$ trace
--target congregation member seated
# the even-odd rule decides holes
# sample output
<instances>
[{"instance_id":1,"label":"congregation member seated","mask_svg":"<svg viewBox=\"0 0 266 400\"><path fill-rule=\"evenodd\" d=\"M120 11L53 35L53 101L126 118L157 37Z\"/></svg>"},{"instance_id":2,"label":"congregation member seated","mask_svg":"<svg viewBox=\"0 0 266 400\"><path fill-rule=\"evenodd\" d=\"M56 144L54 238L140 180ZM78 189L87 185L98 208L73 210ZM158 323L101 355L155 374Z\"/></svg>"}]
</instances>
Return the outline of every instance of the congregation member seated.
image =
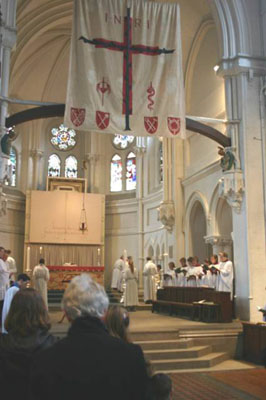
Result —
<instances>
[{"instance_id":1,"label":"congregation member seated","mask_svg":"<svg viewBox=\"0 0 266 400\"><path fill-rule=\"evenodd\" d=\"M42 350L52 345L57 339L49 333L50 325L48 313L41 297L34 289L22 289L17 292L13 298L9 312L5 321L5 328L8 334L0 334L0 383L1 393L6 394L6 398L12 399L28 400L28 390L30 367L33 358Z\"/></svg>"},{"instance_id":2,"label":"congregation member seated","mask_svg":"<svg viewBox=\"0 0 266 400\"><path fill-rule=\"evenodd\" d=\"M154 375L149 379L149 380L146 400L169 400L171 399L172 389L172 383L171 378L166 374L162 373L158 373Z\"/></svg>"},{"instance_id":3,"label":"congregation member seated","mask_svg":"<svg viewBox=\"0 0 266 400\"><path fill-rule=\"evenodd\" d=\"M143 352L138 345L127 343L109 334L103 322L108 307L109 301L103 287L92 280L89 274L82 274L71 281L63 296L62 305L71 326L66 337L52 347L40 353L36 358L32 367L30 387L30 399L41 400L95 399L100 400L112 399L121 400L140 400L145 399L145 393L148 380Z\"/></svg>"},{"instance_id":4,"label":"congregation member seated","mask_svg":"<svg viewBox=\"0 0 266 400\"><path fill-rule=\"evenodd\" d=\"M122 307L118 306L111 306L108 310L105 317L105 324L110 335L114 337L116 337L128 343L130 343L129 335L128 331L129 323L129 315L126 309Z\"/></svg>"}]
</instances>

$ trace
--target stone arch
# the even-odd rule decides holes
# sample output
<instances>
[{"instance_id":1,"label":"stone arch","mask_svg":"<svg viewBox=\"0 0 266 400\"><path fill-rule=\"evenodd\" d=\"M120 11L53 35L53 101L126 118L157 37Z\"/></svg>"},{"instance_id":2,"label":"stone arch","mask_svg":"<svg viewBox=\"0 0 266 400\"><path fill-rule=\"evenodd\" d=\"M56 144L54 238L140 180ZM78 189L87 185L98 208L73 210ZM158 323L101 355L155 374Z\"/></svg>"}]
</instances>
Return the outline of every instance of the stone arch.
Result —
<instances>
[{"instance_id":1,"label":"stone arch","mask_svg":"<svg viewBox=\"0 0 266 400\"><path fill-rule=\"evenodd\" d=\"M208 204L206 199L201 192L197 191L191 195L187 204L186 211L186 219L185 240L186 256L197 255L201 261L208 256L209 251L204 239L207 234L208 228L208 223L209 209Z\"/></svg>"}]
</instances>

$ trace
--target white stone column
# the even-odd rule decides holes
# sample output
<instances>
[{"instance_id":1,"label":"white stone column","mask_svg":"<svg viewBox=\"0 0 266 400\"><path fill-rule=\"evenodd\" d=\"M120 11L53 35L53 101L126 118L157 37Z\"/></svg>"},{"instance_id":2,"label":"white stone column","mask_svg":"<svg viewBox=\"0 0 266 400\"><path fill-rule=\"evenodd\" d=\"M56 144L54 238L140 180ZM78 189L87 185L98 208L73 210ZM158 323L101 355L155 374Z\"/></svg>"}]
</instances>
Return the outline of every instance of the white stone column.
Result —
<instances>
[{"instance_id":1,"label":"white stone column","mask_svg":"<svg viewBox=\"0 0 266 400\"><path fill-rule=\"evenodd\" d=\"M143 140L145 138L137 138L137 144L134 150L136 154L136 160L137 180L136 195L138 206L138 252L139 250L138 259L138 264L139 284L139 288L143 288L143 275L142 275L145 262L144 247L144 226L143 203L143 189L144 191L143 184L144 184L143 177L143 173L144 155L146 152L146 147Z\"/></svg>"},{"instance_id":2,"label":"white stone column","mask_svg":"<svg viewBox=\"0 0 266 400\"><path fill-rule=\"evenodd\" d=\"M36 149L34 149L30 151L30 153L32 160L32 188L33 190L37 190L40 183L40 169L41 171L40 164L41 160L43 156L43 151Z\"/></svg>"},{"instance_id":3,"label":"white stone column","mask_svg":"<svg viewBox=\"0 0 266 400\"><path fill-rule=\"evenodd\" d=\"M16 0L3 0L1 5L0 32L0 51L1 73L1 83L0 88L1 92L1 96L8 97L9 74L10 70L10 59L11 51L16 41L15 16L16 18ZM0 141L2 136L6 133L5 127L5 123L6 117L8 113L8 106L7 102L2 100L0 103ZM8 157L2 153L0 145L0 185L2 184L5 176L7 167Z\"/></svg>"},{"instance_id":4,"label":"white stone column","mask_svg":"<svg viewBox=\"0 0 266 400\"><path fill-rule=\"evenodd\" d=\"M222 187L225 197L232 208L235 276L235 294L236 316L246 320L258 321L262 319L257 310L256 306L265 303L266 262L265 243L265 217L263 177L264 159L263 161L262 134L260 112L260 104L261 74L266 73L265 62L264 66L254 58L250 57L248 61L248 67L243 67L241 57L237 57L234 61L222 61L219 72L225 77L226 99L226 106L228 118L231 125L232 145L235 149L236 155L240 160L239 168L234 171L228 171L224 176Z\"/></svg>"}]
</instances>

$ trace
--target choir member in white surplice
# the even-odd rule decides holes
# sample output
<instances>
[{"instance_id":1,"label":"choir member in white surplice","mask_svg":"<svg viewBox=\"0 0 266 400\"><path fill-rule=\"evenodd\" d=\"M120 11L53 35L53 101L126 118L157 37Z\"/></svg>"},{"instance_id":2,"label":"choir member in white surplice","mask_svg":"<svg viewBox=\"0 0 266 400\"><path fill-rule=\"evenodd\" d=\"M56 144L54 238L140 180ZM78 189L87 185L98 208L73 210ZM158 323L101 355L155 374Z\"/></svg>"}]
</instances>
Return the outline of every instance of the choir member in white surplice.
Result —
<instances>
[{"instance_id":1,"label":"choir member in white surplice","mask_svg":"<svg viewBox=\"0 0 266 400\"><path fill-rule=\"evenodd\" d=\"M181 266L175 269L176 277L176 286L186 286L185 281L186 281L185 276L187 271L187 267L186 260L183 256L179 261L180 265Z\"/></svg>"},{"instance_id":2,"label":"choir member in white surplice","mask_svg":"<svg viewBox=\"0 0 266 400\"><path fill-rule=\"evenodd\" d=\"M218 278L218 283L217 290L220 291L230 292L231 300L233 299L233 278L234 276L232 260L231 262L228 258L228 254L224 252L220 252L222 253L219 253L220 260Z\"/></svg>"},{"instance_id":3,"label":"choir member in white surplice","mask_svg":"<svg viewBox=\"0 0 266 400\"><path fill-rule=\"evenodd\" d=\"M201 287L209 287L210 281L211 273L209 269L209 265L210 263L208 259L205 259L203 264L201 265L202 271L199 275L198 278L198 286Z\"/></svg>"},{"instance_id":4,"label":"choir member in white surplice","mask_svg":"<svg viewBox=\"0 0 266 400\"><path fill-rule=\"evenodd\" d=\"M155 275L157 274L157 270L156 266L152 261L150 257L147 257L146 260L147 261L144 267L143 271L143 275L144 295L144 303L151 302L152 300L156 300L156 282Z\"/></svg>"},{"instance_id":5,"label":"choir member in white surplice","mask_svg":"<svg viewBox=\"0 0 266 400\"><path fill-rule=\"evenodd\" d=\"M210 272L209 283L209 287L213 288L217 290L218 278L219 265L218 260L218 256L215 254L210 257L210 261L211 263L209 267Z\"/></svg>"},{"instance_id":6,"label":"choir member in white surplice","mask_svg":"<svg viewBox=\"0 0 266 400\"><path fill-rule=\"evenodd\" d=\"M187 287L197 287L198 283L198 279L199 273L200 275L202 271L201 267L200 267L193 265L193 257L189 257L187 260L187 265L188 263L186 278L187 283Z\"/></svg>"},{"instance_id":7,"label":"choir member in white surplice","mask_svg":"<svg viewBox=\"0 0 266 400\"><path fill-rule=\"evenodd\" d=\"M175 270L175 266L174 262L169 262L168 267L164 273L164 284L163 282L164 287L171 286L175 286L175 281L176 277Z\"/></svg>"},{"instance_id":8,"label":"choir member in white surplice","mask_svg":"<svg viewBox=\"0 0 266 400\"><path fill-rule=\"evenodd\" d=\"M39 265L35 266L33 272L33 277L34 287L41 295L48 310L47 290L47 284L49 280L50 277L48 268L45 266L45 262L43 258L39 260Z\"/></svg>"},{"instance_id":9,"label":"choir member in white surplice","mask_svg":"<svg viewBox=\"0 0 266 400\"><path fill-rule=\"evenodd\" d=\"M114 264L113 269L112 279L111 288L114 289L120 290L120 286L121 276L123 271L124 263L123 256L122 256L117 260L116 260Z\"/></svg>"},{"instance_id":10,"label":"choir member in white surplice","mask_svg":"<svg viewBox=\"0 0 266 400\"><path fill-rule=\"evenodd\" d=\"M128 268L127 266L124 272L125 285L124 304L126 308L127 306L129 310L134 311L135 311L135 308L138 304L138 276L137 271L134 265L132 257L128 256Z\"/></svg>"}]
</instances>

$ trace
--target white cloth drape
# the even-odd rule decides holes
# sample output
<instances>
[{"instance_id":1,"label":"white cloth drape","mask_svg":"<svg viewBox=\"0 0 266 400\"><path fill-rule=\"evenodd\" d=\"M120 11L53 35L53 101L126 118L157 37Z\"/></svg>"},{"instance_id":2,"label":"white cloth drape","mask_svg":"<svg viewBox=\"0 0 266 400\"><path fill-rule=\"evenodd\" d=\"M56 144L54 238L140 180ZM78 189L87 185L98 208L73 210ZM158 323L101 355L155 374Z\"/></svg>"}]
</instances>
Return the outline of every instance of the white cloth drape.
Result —
<instances>
[{"instance_id":1,"label":"white cloth drape","mask_svg":"<svg viewBox=\"0 0 266 400\"><path fill-rule=\"evenodd\" d=\"M130 1L126 0L75 0L71 45L69 74L65 116L65 124L70 128L125 135L128 130L130 135L147 136L185 137L185 116L184 87L182 67L182 54L180 32L180 14L178 4L158 3L139 0ZM128 114L128 127L125 121Z\"/></svg>"}]
</instances>

